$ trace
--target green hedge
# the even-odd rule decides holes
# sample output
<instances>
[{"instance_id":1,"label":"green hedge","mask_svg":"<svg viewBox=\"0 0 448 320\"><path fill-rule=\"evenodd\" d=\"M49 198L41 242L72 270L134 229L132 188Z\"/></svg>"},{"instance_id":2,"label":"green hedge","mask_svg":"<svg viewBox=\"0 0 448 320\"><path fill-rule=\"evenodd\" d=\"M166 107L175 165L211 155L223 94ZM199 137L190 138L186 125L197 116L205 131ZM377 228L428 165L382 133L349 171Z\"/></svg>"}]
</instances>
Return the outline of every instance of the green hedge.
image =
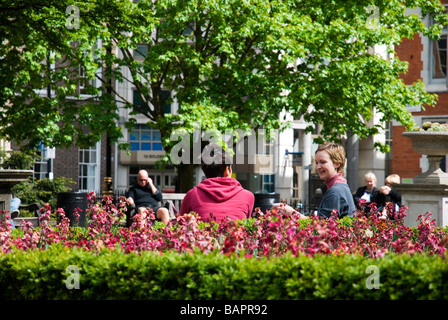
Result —
<instances>
[{"instance_id":1,"label":"green hedge","mask_svg":"<svg viewBox=\"0 0 448 320\"><path fill-rule=\"evenodd\" d=\"M443 258L436 256L422 256L392 255L375 260L353 255L335 256L296 257L290 256L269 259L240 258L218 254L205 255L201 253L185 254L144 252L140 255L105 250L97 254L81 250L55 247L47 250L9 253L0 255L0 285L1 299L72 299L144 299L247 300L322 299L448 299L448 265ZM370 264L379 271L379 289L368 288L366 284L374 274L367 271ZM73 287L76 283L76 275L66 268L70 266L76 266L79 270L79 289Z\"/></svg>"}]
</instances>

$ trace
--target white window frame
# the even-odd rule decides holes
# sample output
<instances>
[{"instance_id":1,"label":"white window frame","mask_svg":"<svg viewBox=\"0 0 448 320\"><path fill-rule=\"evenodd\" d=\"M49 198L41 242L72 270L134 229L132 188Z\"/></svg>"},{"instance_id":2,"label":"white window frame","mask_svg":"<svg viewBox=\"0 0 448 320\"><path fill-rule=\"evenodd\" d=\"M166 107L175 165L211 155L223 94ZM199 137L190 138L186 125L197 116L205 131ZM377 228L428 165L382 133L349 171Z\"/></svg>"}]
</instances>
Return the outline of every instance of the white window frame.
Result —
<instances>
[{"instance_id":1,"label":"white window frame","mask_svg":"<svg viewBox=\"0 0 448 320\"><path fill-rule=\"evenodd\" d=\"M34 178L39 180L47 178L48 170L47 149L46 145L40 144L38 150L40 152L39 157L35 159L33 167L33 174Z\"/></svg>"},{"instance_id":2,"label":"white window frame","mask_svg":"<svg viewBox=\"0 0 448 320\"><path fill-rule=\"evenodd\" d=\"M95 146L87 149L78 148L78 166L79 170L78 175L78 189L81 191L91 191L100 192L100 169L101 149L101 145L99 141ZM86 152L93 153L91 152L95 151L95 157L93 158L89 155L90 162L84 162L81 156ZM94 169L94 173L90 175L84 176L82 173L82 166L87 166L88 170ZM85 187L81 181L85 178L87 178L87 184ZM89 185L89 178L92 179L93 177L93 181L92 185Z\"/></svg>"},{"instance_id":3,"label":"white window frame","mask_svg":"<svg viewBox=\"0 0 448 320\"><path fill-rule=\"evenodd\" d=\"M427 72L429 86L428 91L437 91L442 90L446 88L448 83L448 26L445 26L442 30L442 32L440 40L433 40L426 37L428 40L427 44L428 46L427 52L428 62ZM434 59L433 48L436 42L440 41L443 38L445 38L446 43L445 66L445 78L434 78L434 65L435 61ZM433 25L433 19L431 16L429 19L429 25ZM447 7L445 4L445 8Z\"/></svg>"}]
</instances>

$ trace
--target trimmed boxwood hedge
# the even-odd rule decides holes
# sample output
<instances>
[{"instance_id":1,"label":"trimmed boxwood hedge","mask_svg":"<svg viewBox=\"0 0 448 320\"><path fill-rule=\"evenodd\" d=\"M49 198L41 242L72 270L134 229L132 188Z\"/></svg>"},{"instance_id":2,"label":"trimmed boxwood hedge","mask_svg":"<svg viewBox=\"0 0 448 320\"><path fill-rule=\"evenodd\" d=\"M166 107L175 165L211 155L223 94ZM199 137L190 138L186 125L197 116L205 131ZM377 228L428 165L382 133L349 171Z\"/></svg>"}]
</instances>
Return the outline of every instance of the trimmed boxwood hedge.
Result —
<instances>
[{"instance_id":1,"label":"trimmed boxwood hedge","mask_svg":"<svg viewBox=\"0 0 448 320\"><path fill-rule=\"evenodd\" d=\"M419 255L388 255L379 259L370 259L355 255L330 256L318 255L312 257L304 256L294 257L290 255L269 259L265 258L257 259L224 255L216 253L206 254L200 253L188 254L144 252L140 254L124 254L120 251L104 250L98 254L79 249L69 249L58 245L46 250L23 252L19 251L0 255L0 299L54 299L58 300L139 299L163 300L170 299L219 300L346 299L448 299L448 264L443 257ZM67 266L76 266L79 270L79 288L68 289L66 285L74 274L67 271ZM378 270L380 287L369 289L366 284L373 274L367 271L371 264Z\"/></svg>"}]
</instances>

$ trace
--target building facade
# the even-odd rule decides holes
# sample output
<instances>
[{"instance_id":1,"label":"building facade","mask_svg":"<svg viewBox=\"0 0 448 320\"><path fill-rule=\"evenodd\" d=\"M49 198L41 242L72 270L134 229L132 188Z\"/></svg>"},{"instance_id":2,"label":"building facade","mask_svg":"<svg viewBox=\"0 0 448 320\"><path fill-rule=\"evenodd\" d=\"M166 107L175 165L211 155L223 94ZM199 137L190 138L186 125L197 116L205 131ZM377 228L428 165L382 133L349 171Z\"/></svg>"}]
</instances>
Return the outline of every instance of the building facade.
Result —
<instances>
[{"instance_id":1,"label":"building facade","mask_svg":"<svg viewBox=\"0 0 448 320\"><path fill-rule=\"evenodd\" d=\"M174 165L170 165L160 168L157 163L165 154L162 145L160 132L156 129L147 126L148 119L142 115L130 115L129 110L122 105L119 110L119 120L117 126L121 127L124 137L121 142L128 142L131 147L129 152L119 150L118 145L108 143L106 136L93 147L86 149L75 147L54 150L41 146L42 159L35 162L35 178L63 176L74 180L73 191L94 191L102 194L106 189L105 178L112 177L112 190L118 194L123 194L135 181L139 169L146 169L158 187L164 192L176 192L178 172ZM295 206L308 205L314 197L317 189L324 189L325 185L320 180L315 169L314 156L317 146L313 141L314 135L318 133L319 124L312 124L315 128L315 133L306 133L305 129L309 124L302 120L289 117L291 128L276 134L276 138L263 146L256 152L265 160L263 164L235 164L234 169L234 177L239 180L244 187L255 193L273 193L279 195L279 199ZM346 177L353 192L364 183L364 174L372 170L378 178L378 183L382 184L386 175L396 171L404 177L412 176L413 172L405 174L398 170L407 167L396 161L397 152L409 142L405 141L397 146L396 136L400 134L400 126L390 126L387 130L372 138L360 140L353 136L342 143L347 150L348 160ZM128 101L132 101L136 105L141 103L135 89L129 82L115 82L114 86L118 93ZM383 154L372 147L378 141L383 143L394 140L392 156ZM165 112L176 113L178 109L178 104L175 98L173 102L164 106ZM400 58L406 59L405 51L414 52L415 48L405 49L405 41L398 51ZM194 172L196 185L205 177L198 166ZM133 130L128 130L124 125L131 116L137 120ZM143 48L137 48L134 58L138 60ZM410 59L418 60L417 53L412 53ZM170 91L164 91L162 95L172 95ZM415 68L410 68L410 72L406 77L410 76ZM377 52L381 53L381 48L373 48ZM280 114L278 118L283 119L286 115ZM413 82L412 77L405 81ZM123 76L131 79L130 74ZM405 161L407 166L411 161Z\"/></svg>"},{"instance_id":2,"label":"building facade","mask_svg":"<svg viewBox=\"0 0 448 320\"><path fill-rule=\"evenodd\" d=\"M420 126L425 122L431 122L448 123L447 48L447 40L448 30L445 26L440 40L432 40L421 34L416 34L413 39L404 39L400 45L396 47L396 52L400 60L408 62L408 72L402 76L405 83L410 84L416 81L422 81L426 88L426 92L439 95L436 107L409 106L408 110L412 113L417 125ZM392 133L392 154L391 171L399 175L404 183L411 182L414 177L428 169L429 163L425 155L417 154L412 148L412 143L410 139L402 136L405 128L394 121L391 127ZM440 163L441 169L446 172L447 156ZM429 26L432 22L432 18L426 17L424 20L425 24ZM442 3L448 7L448 0L443 0ZM419 10L415 10L415 13L419 14Z\"/></svg>"}]
</instances>

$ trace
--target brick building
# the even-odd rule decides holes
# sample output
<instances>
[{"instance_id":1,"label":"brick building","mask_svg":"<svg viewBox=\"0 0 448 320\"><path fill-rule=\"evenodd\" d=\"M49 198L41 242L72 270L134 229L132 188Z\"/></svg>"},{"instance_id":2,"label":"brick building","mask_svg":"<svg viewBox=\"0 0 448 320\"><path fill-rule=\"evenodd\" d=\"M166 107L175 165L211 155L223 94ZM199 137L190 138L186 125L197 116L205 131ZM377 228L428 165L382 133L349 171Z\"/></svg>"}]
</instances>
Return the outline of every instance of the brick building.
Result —
<instances>
[{"instance_id":1,"label":"brick building","mask_svg":"<svg viewBox=\"0 0 448 320\"><path fill-rule=\"evenodd\" d=\"M108 156L107 141L105 137L93 147L87 149L83 149L76 146L68 148L60 148L49 150L43 145L40 149L40 153L41 159L36 159L34 166L34 178L39 179L47 178L51 175L53 177L64 177L72 179L75 183L70 185L72 191L94 191L102 194L104 190L104 178L114 175L114 157ZM10 149L17 150L20 148L13 142L10 147L3 147L4 151ZM113 143L110 147L110 151L112 155L114 154L115 146ZM106 171L109 165L111 169L110 174Z\"/></svg>"},{"instance_id":2,"label":"brick building","mask_svg":"<svg viewBox=\"0 0 448 320\"><path fill-rule=\"evenodd\" d=\"M443 123L448 123L448 113L447 60L447 39L448 29L444 28L441 40L432 40L421 34L416 34L413 39L404 39L400 45L395 48L397 55L401 61L408 61L408 73L402 75L402 78L406 84L410 84L416 81L421 80L424 84L428 93L433 93L438 95L438 101L435 107L410 106L409 109L412 113L417 124L420 125L427 121ZM397 173L405 182L428 169L428 163L426 156L416 153L412 148L412 143L410 139L402 136L405 128L397 123L393 123L391 128L392 132L391 153L391 169L392 173ZM446 171L446 157L441 162L441 166L442 170ZM429 25L432 23L432 19L428 17L424 19L425 24ZM446 6L448 6L448 0L440 1Z\"/></svg>"}]
</instances>

